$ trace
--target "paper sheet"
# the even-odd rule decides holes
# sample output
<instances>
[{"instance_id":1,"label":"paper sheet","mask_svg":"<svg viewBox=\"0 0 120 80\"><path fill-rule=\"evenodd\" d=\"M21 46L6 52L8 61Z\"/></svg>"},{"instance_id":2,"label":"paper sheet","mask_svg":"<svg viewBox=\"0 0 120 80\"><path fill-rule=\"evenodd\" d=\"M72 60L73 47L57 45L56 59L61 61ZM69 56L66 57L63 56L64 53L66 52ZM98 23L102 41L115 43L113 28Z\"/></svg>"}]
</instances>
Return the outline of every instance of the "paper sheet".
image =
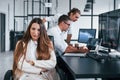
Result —
<instances>
[{"instance_id":1,"label":"paper sheet","mask_svg":"<svg viewBox=\"0 0 120 80\"><path fill-rule=\"evenodd\" d=\"M86 56L86 53L65 53L64 56L81 56L82 57Z\"/></svg>"}]
</instances>

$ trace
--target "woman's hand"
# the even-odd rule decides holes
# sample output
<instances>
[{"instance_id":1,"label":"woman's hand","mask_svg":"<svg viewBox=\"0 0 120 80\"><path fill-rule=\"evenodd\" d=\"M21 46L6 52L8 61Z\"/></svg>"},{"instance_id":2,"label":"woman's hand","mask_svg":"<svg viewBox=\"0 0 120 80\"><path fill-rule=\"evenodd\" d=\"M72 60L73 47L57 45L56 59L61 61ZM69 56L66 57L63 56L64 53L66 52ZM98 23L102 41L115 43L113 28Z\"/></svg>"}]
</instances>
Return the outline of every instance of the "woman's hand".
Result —
<instances>
[{"instance_id":1,"label":"woman's hand","mask_svg":"<svg viewBox=\"0 0 120 80\"><path fill-rule=\"evenodd\" d=\"M43 68L41 71L42 72L47 72L48 70Z\"/></svg>"},{"instance_id":2,"label":"woman's hand","mask_svg":"<svg viewBox=\"0 0 120 80\"><path fill-rule=\"evenodd\" d=\"M36 64L31 60L26 60L27 62L33 66Z\"/></svg>"}]
</instances>

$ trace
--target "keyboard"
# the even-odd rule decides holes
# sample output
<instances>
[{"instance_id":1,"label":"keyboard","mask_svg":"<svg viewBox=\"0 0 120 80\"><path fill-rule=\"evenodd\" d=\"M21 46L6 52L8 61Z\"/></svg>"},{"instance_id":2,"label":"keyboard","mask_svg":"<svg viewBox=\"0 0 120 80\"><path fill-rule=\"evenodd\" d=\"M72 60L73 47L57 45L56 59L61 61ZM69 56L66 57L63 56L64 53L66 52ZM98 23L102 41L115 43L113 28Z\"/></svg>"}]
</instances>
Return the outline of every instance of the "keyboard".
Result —
<instances>
[{"instance_id":1,"label":"keyboard","mask_svg":"<svg viewBox=\"0 0 120 80\"><path fill-rule=\"evenodd\" d=\"M102 61L108 58L109 57L104 55L98 54L95 52L91 52L87 54L87 56L97 61Z\"/></svg>"},{"instance_id":2,"label":"keyboard","mask_svg":"<svg viewBox=\"0 0 120 80\"><path fill-rule=\"evenodd\" d=\"M109 52L104 50L100 50L98 51L105 54L109 54Z\"/></svg>"}]
</instances>

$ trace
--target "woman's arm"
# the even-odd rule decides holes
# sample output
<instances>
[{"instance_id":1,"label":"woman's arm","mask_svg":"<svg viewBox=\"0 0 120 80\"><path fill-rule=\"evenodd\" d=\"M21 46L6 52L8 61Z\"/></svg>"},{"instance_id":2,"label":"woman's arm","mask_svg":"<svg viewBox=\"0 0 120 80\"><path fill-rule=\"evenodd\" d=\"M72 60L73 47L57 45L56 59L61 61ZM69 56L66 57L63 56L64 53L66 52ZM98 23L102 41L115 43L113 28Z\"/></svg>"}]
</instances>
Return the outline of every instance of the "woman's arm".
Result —
<instances>
[{"instance_id":1,"label":"woman's arm","mask_svg":"<svg viewBox=\"0 0 120 80\"><path fill-rule=\"evenodd\" d=\"M44 18L43 17L43 22L58 22L59 17L63 14L58 13L53 16L51 16Z\"/></svg>"},{"instance_id":2,"label":"woman's arm","mask_svg":"<svg viewBox=\"0 0 120 80\"><path fill-rule=\"evenodd\" d=\"M56 64L56 56L54 50L52 50L50 54L51 54L51 56L49 60L34 60L33 63L34 61L34 66L41 68L43 68L49 70L55 68Z\"/></svg>"},{"instance_id":3,"label":"woman's arm","mask_svg":"<svg viewBox=\"0 0 120 80\"><path fill-rule=\"evenodd\" d=\"M33 66L30 64L25 60L24 59L24 54L20 59L17 65L17 68L25 72L33 73L40 74L41 70L42 72L41 68L37 68L34 66ZM18 48L18 44L21 42L19 40L16 45L15 52ZM23 46L25 46L25 44L23 42ZM14 54L14 56L18 56L16 55ZM24 60L24 61L23 62L23 60Z\"/></svg>"},{"instance_id":4,"label":"woman's arm","mask_svg":"<svg viewBox=\"0 0 120 80\"><path fill-rule=\"evenodd\" d=\"M31 73L40 74L40 72L43 70L40 68L36 68L38 67L33 66L25 60L23 62L23 56L22 56L17 66L18 68L19 69L25 72Z\"/></svg>"},{"instance_id":5,"label":"woman's arm","mask_svg":"<svg viewBox=\"0 0 120 80\"><path fill-rule=\"evenodd\" d=\"M34 61L34 66L41 68L43 69L41 70L45 69L43 70L50 70L54 68L55 68L56 64L56 56L54 50L53 44L51 40L51 45L52 49L50 49L50 53L51 51L50 55L50 59L46 60L34 60L33 63Z\"/></svg>"}]
</instances>

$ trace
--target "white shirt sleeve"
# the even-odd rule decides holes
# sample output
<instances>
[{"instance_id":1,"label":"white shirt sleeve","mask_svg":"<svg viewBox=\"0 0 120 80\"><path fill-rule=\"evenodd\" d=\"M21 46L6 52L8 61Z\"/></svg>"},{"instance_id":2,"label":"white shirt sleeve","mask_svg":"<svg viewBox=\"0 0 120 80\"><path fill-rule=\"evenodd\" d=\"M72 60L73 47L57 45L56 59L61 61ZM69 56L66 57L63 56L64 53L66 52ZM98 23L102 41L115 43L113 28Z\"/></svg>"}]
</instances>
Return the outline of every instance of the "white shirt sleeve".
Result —
<instances>
[{"instance_id":1,"label":"white shirt sleeve","mask_svg":"<svg viewBox=\"0 0 120 80\"><path fill-rule=\"evenodd\" d=\"M69 26L67 34L72 34L72 28L70 24L70 28Z\"/></svg>"},{"instance_id":2,"label":"white shirt sleeve","mask_svg":"<svg viewBox=\"0 0 120 80\"><path fill-rule=\"evenodd\" d=\"M72 30L73 22L71 22L70 26L69 26L67 34L72 34Z\"/></svg>"},{"instance_id":3,"label":"white shirt sleeve","mask_svg":"<svg viewBox=\"0 0 120 80\"><path fill-rule=\"evenodd\" d=\"M58 20L61 15L62 14L58 13L53 16L47 17L46 18L47 21L58 22Z\"/></svg>"},{"instance_id":4,"label":"white shirt sleeve","mask_svg":"<svg viewBox=\"0 0 120 80\"><path fill-rule=\"evenodd\" d=\"M32 61L34 62L36 67L41 68L43 68L49 70L55 68L56 64L56 56L54 51L51 51L50 55L51 53L51 56L49 60L36 60Z\"/></svg>"},{"instance_id":5,"label":"white shirt sleeve","mask_svg":"<svg viewBox=\"0 0 120 80\"><path fill-rule=\"evenodd\" d=\"M66 49L68 45L65 41L62 35L61 34L59 29L57 25L56 27L51 28L53 29L48 29L47 34L50 35L54 36L54 41L55 49L61 52L61 53L65 52Z\"/></svg>"},{"instance_id":6,"label":"white shirt sleeve","mask_svg":"<svg viewBox=\"0 0 120 80\"><path fill-rule=\"evenodd\" d=\"M60 37L55 37L54 40L55 46L57 50L62 52L63 53L64 53L68 45L67 44L63 38L62 40L63 36L62 38Z\"/></svg>"},{"instance_id":7,"label":"white shirt sleeve","mask_svg":"<svg viewBox=\"0 0 120 80\"><path fill-rule=\"evenodd\" d=\"M17 68L18 66L18 69L22 70L22 71L31 73L40 74L40 73L42 69L41 68L37 68L34 66L33 66L27 62L26 61L25 59L23 62L23 55L18 63Z\"/></svg>"}]
</instances>

